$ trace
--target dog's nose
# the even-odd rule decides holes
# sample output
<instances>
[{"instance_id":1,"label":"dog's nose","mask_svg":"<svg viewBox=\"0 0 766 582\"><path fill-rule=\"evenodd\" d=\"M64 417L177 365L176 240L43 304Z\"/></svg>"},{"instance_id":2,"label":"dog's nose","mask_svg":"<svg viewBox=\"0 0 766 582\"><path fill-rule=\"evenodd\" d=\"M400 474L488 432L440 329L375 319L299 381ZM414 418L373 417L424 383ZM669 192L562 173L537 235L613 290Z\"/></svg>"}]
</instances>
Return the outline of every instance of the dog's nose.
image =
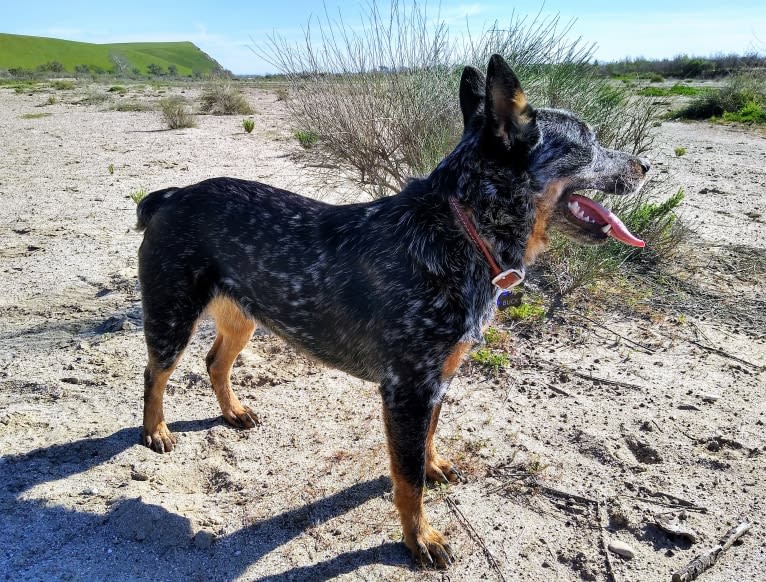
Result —
<instances>
[{"instance_id":1,"label":"dog's nose","mask_svg":"<svg viewBox=\"0 0 766 582\"><path fill-rule=\"evenodd\" d=\"M644 173L648 173L651 167L651 165L648 160L641 158L639 158L639 163Z\"/></svg>"}]
</instances>

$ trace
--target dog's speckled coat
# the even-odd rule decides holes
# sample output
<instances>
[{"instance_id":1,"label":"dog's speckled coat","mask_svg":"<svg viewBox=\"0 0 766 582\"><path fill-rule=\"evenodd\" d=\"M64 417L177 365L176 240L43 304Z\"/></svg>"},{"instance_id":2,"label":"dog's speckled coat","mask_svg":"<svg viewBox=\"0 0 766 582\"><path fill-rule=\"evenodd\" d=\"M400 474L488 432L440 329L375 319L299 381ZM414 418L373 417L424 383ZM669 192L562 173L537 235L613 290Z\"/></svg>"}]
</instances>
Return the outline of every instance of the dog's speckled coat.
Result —
<instances>
[{"instance_id":1,"label":"dog's speckled coat","mask_svg":"<svg viewBox=\"0 0 766 582\"><path fill-rule=\"evenodd\" d=\"M145 374L144 443L159 452L172 450L176 442L163 419L162 402L165 385L203 312L207 309L216 321L218 335L206 359L211 381L225 418L233 424L251 428L257 417L233 395L229 379L232 363L252 335L256 321L323 362L380 385L396 503L402 522L405 542L419 562L446 566L453 555L443 536L428 524L421 504L425 478L456 482L460 472L436 452L433 439L443 396L464 355L482 338L482 331L494 314L496 293L486 261L465 234L448 205L449 196L455 196L471 216L502 269L524 267L543 248L548 221L560 223L568 233L583 241L602 241L604 234L566 219L566 193L589 186L616 193L626 193L639 185L647 168L637 158L601 148L586 125L564 111L531 109L513 72L498 55L489 62L486 82L477 69L465 68L459 95L466 129L459 144L427 178L413 180L400 194L370 203L333 206L259 183L220 177L183 188L172 188L152 193L138 205L138 226L146 230L138 257L149 362Z\"/></svg>"}]
</instances>

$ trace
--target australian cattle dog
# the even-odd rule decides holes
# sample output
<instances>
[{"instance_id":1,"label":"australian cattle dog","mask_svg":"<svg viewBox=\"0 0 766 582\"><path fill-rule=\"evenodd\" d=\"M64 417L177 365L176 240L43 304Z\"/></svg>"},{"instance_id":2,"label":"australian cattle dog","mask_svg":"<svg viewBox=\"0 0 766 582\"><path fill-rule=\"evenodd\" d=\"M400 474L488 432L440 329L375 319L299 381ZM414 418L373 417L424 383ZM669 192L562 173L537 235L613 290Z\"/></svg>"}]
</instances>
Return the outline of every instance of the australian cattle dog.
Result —
<instances>
[{"instance_id":1,"label":"australian cattle dog","mask_svg":"<svg viewBox=\"0 0 766 582\"><path fill-rule=\"evenodd\" d=\"M492 56L485 75L470 66L463 71L459 95L465 130L455 149L425 178L412 180L399 194L367 203L331 205L260 183L230 178L215 178L182 188L171 188L151 193L138 205L138 228L146 230L138 257L148 361L145 371L143 444L158 452L171 452L177 444L163 415L163 392L203 312L212 315L218 333L206 358L211 383L225 420L236 427L253 428L257 415L231 391L231 366L259 323L300 350L354 376L379 384L395 502L401 520L405 543L418 563L445 567L454 557L443 535L429 524L422 505L425 479L448 483L460 480L459 470L436 450L434 436L444 395L464 356L482 339L483 330L495 313L498 295L522 280L526 269L547 244L546 232L552 225L579 242L595 244L612 237L631 245L643 246L609 210L578 192L589 188L620 196L638 190L650 166L638 157L602 147L588 125L566 111L531 107L515 74L499 55Z\"/></svg>"}]
</instances>

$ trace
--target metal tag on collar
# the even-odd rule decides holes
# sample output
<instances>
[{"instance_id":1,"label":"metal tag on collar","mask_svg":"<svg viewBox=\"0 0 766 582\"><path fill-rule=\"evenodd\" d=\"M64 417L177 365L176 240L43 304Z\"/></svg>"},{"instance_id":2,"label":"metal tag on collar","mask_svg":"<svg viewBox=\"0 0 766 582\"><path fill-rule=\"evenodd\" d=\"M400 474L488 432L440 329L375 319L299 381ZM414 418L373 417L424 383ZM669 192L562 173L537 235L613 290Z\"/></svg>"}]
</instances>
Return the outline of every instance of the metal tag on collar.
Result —
<instances>
[{"instance_id":1,"label":"metal tag on collar","mask_svg":"<svg viewBox=\"0 0 766 582\"><path fill-rule=\"evenodd\" d=\"M522 299L523 293L517 289L512 290L524 281L525 273L523 269L510 269L499 274L492 279L492 283L497 287L498 293L496 300L497 308L501 310L520 305Z\"/></svg>"}]
</instances>

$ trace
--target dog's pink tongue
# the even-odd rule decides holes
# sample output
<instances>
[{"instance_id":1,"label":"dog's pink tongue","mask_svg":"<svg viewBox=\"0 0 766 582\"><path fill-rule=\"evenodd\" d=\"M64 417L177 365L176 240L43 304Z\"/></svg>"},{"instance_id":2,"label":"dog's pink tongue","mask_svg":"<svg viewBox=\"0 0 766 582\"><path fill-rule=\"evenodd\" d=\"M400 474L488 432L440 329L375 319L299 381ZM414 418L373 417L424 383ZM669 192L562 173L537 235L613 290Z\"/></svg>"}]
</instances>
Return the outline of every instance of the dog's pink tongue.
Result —
<instances>
[{"instance_id":1,"label":"dog's pink tongue","mask_svg":"<svg viewBox=\"0 0 766 582\"><path fill-rule=\"evenodd\" d=\"M618 217L613 213L594 200L588 198L577 194L570 194L569 202L577 202L581 208L591 216L591 218L598 219L604 226L611 225L608 235L626 244L637 247L645 247L645 242L632 234Z\"/></svg>"}]
</instances>

